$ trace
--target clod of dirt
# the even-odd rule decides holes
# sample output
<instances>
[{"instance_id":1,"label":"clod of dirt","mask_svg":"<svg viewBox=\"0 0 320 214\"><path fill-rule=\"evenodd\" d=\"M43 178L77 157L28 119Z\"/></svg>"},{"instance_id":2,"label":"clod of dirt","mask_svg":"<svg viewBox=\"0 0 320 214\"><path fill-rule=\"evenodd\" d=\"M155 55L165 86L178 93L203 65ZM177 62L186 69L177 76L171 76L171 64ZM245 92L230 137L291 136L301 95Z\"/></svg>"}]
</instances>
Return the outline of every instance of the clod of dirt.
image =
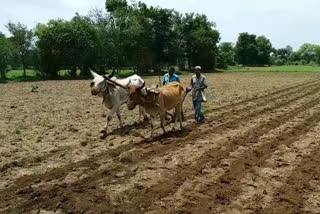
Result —
<instances>
[{"instance_id":1,"label":"clod of dirt","mask_svg":"<svg viewBox=\"0 0 320 214\"><path fill-rule=\"evenodd\" d=\"M136 149L131 150L126 152L121 153L119 157L119 161L123 163L129 163L133 162L138 161L140 156L140 152Z\"/></svg>"},{"instance_id":2,"label":"clod of dirt","mask_svg":"<svg viewBox=\"0 0 320 214\"><path fill-rule=\"evenodd\" d=\"M25 194L30 193L34 190L29 186L28 187L21 189L17 191L16 190L16 194Z\"/></svg>"},{"instance_id":3,"label":"clod of dirt","mask_svg":"<svg viewBox=\"0 0 320 214\"><path fill-rule=\"evenodd\" d=\"M132 172L136 172L139 167L137 166L135 166L130 169Z\"/></svg>"},{"instance_id":4,"label":"clod of dirt","mask_svg":"<svg viewBox=\"0 0 320 214\"><path fill-rule=\"evenodd\" d=\"M233 209L229 209L224 213L229 214L241 214L241 213L238 209L232 208Z\"/></svg>"},{"instance_id":5,"label":"clod of dirt","mask_svg":"<svg viewBox=\"0 0 320 214\"><path fill-rule=\"evenodd\" d=\"M88 144L87 140L84 140L80 142L80 145L84 147L88 145Z\"/></svg>"},{"instance_id":6,"label":"clod of dirt","mask_svg":"<svg viewBox=\"0 0 320 214\"><path fill-rule=\"evenodd\" d=\"M41 157L37 157L39 156L35 157L32 159L33 162L38 163L42 161Z\"/></svg>"},{"instance_id":7,"label":"clod of dirt","mask_svg":"<svg viewBox=\"0 0 320 214\"><path fill-rule=\"evenodd\" d=\"M115 176L118 178L123 177L127 174L125 172L121 172L119 174L118 172Z\"/></svg>"},{"instance_id":8,"label":"clod of dirt","mask_svg":"<svg viewBox=\"0 0 320 214\"><path fill-rule=\"evenodd\" d=\"M41 142L42 141L42 137L41 136L37 138L37 143Z\"/></svg>"}]
</instances>

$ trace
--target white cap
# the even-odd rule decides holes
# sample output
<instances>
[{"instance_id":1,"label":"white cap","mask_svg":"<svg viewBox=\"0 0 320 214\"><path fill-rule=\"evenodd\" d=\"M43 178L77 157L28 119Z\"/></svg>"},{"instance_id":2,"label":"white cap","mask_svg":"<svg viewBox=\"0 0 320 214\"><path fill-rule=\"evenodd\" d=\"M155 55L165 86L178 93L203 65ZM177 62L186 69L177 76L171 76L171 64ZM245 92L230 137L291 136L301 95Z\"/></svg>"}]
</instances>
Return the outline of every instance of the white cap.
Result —
<instances>
[{"instance_id":1,"label":"white cap","mask_svg":"<svg viewBox=\"0 0 320 214\"><path fill-rule=\"evenodd\" d=\"M196 70L201 70L201 67L200 66L196 66L195 69Z\"/></svg>"}]
</instances>

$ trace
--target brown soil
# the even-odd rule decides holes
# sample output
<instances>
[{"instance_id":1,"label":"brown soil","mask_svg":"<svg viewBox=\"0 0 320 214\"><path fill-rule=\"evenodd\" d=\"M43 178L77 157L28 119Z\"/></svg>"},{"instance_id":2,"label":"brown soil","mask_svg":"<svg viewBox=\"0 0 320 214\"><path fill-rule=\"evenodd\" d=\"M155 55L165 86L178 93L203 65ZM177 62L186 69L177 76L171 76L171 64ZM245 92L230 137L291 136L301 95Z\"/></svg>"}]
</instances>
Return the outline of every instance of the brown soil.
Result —
<instances>
[{"instance_id":1,"label":"brown soil","mask_svg":"<svg viewBox=\"0 0 320 214\"><path fill-rule=\"evenodd\" d=\"M106 121L107 110L101 103L101 99L90 95L89 81L51 81L32 83L13 83L0 85L0 213L264 213L320 213L320 75L313 73L227 73L225 74L207 74L209 85L207 100L203 108L207 118L205 124L194 124L191 97L187 98L184 108L186 118L183 131L171 131L163 136L158 122L154 138L150 138L150 127L148 123L137 123L139 110L129 111L123 105L122 114L125 127L120 129L115 115L108 134L99 133ZM156 82L158 78L146 78L148 86ZM39 85L39 92L30 92L33 84ZM187 85L191 76L182 76L183 84Z\"/></svg>"}]
</instances>

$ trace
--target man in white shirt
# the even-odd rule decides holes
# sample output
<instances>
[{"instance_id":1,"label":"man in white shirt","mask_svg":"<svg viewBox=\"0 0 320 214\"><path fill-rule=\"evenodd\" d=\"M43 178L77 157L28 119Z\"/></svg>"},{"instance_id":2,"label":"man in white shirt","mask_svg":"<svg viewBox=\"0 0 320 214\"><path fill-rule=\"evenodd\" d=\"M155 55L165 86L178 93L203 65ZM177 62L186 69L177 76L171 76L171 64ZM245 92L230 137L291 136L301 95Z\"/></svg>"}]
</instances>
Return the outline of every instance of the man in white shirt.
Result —
<instances>
[{"instance_id":1,"label":"man in white shirt","mask_svg":"<svg viewBox=\"0 0 320 214\"><path fill-rule=\"evenodd\" d=\"M192 94L193 104L195 111L195 119L197 123L203 123L205 119L205 118L202 112L201 111L202 103L205 102L206 102L206 98L204 94L204 89L206 89L208 87L206 78L205 76L201 74L201 68L200 66L196 66L195 68L195 72L196 74L192 76L191 81L191 85L188 89L187 87L187 92L191 90L192 90Z\"/></svg>"}]
</instances>

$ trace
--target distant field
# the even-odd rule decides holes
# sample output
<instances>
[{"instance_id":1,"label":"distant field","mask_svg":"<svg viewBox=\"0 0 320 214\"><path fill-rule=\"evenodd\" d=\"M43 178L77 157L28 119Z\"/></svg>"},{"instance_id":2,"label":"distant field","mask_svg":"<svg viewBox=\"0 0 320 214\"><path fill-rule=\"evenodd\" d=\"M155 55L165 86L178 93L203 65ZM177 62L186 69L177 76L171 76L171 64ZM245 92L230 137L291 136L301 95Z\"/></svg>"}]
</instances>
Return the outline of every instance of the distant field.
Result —
<instances>
[{"instance_id":1,"label":"distant field","mask_svg":"<svg viewBox=\"0 0 320 214\"><path fill-rule=\"evenodd\" d=\"M293 66L279 66L261 67L249 67L235 66L231 66L225 71L238 72L320 72L320 66L297 66L291 65Z\"/></svg>"},{"instance_id":2,"label":"distant field","mask_svg":"<svg viewBox=\"0 0 320 214\"><path fill-rule=\"evenodd\" d=\"M7 77L9 80L13 80L21 78L23 75L23 70L12 70L8 72L7 73ZM27 77L36 77L36 71L28 69L27 68L26 73Z\"/></svg>"},{"instance_id":3,"label":"distant field","mask_svg":"<svg viewBox=\"0 0 320 214\"><path fill-rule=\"evenodd\" d=\"M10 81L20 82L21 81L34 81L41 80L41 76L37 76L37 72L35 70L27 69L26 72L26 78L23 78L23 70L21 69L19 70L12 70L8 72L7 73L7 79ZM126 77L134 74L134 72L135 71L126 69L127 70L121 70L119 74L116 75L119 77ZM59 71L59 77L62 79L66 79L70 78L69 74L67 70L63 70ZM147 76L159 75L156 73L150 73L146 74L142 74L141 76L142 76L149 75ZM188 72L184 71L180 71L176 74L183 75L188 74ZM110 73L113 71L111 70L107 70L106 73ZM77 72L78 76L80 74L80 70L78 70Z\"/></svg>"},{"instance_id":4,"label":"distant field","mask_svg":"<svg viewBox=\"0 0 320 214\"><path fill-rule=\"evenodd\" d=\"M259 67L249 67L235 66L231 66L226 70L221 70L219 71L226 72L320 72L320 66L281 66ZM23 70L12 70L7 73L7 77L9 81L34 81L41 80L41 76L37 76L37 72L35 70L27 69L27 77L23 79ZM134 74L134 70L121 70L119 74L116 75L119 77L126 77L131 75ZM67 70L62 70L58 72L61 79L66 79L70 78ZM187 74L189 73L184 71L180 71L176 74L183 75ZM154 75L152 74L157 75L157 73L150 73L147 75ZM111 73L111 70L107 70L106 73ZM80 70L78 70L77 73L80 74Z\"/></svg>"},{"instance_id":5,"label":"distant field","mask_svg":"<svg viewBox=\"0 0 320 214\"><path fill-rule=\"evenodd\" d=\"M7 73L7 79L11 81L16 81L33 80L40 80L41 78L42 77L38 76L36 71L31 69L27 69L26 72L26 76L27 76L24 80L23 75L23 71L22 69L18 69L16 70L12 70L8 72ZM68 76L68 74L67 70L63 70L59 71L59 77L64 77ZM78 74L80 73L79 69L78 71L77 70Z\"/></svg>"}]
</instances>

